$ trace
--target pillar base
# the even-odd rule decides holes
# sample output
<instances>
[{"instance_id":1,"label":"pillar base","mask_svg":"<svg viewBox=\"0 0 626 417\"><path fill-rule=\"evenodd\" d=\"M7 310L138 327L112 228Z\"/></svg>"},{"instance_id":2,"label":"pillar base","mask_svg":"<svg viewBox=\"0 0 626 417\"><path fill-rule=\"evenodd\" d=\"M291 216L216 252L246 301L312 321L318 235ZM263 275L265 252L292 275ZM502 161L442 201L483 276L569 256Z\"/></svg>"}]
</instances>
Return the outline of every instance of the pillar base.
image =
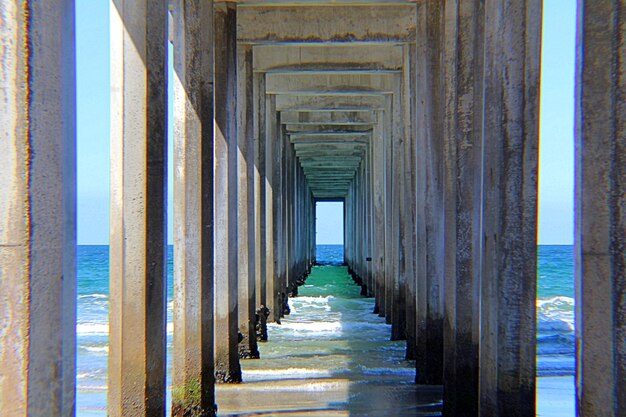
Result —
<instances>
[{"instance_id":1,"label":"pillar base","mask_svg":"<svg viewBox=\"0 0 626 417\"><path fill-rule=\"evenodd\" d=\"M250 347L250 343L248 335L243 335L243 339L239 344L239 359L260 359L260 354L258 349Z\"/></svg>"},{"instance_id":2,"label":"pillar base","mask_svg":"<svg viewBox=\"0 0 626 417\"><path fill-rule=\"evenodd\" d=\"M241 372L234 372L223 370L215 370L215 380L216 384L238 384L242 382L242 377Z\"/></svg>"},{"instance_id":3,"label":"pillar base","mask_svg":"<svg viewBox=\"0 0 626 417\"><path fill-rule=\"evenodd\" d=\"M261 306L260 308L256 310L256 326L255 324L256 331L257 341L261 342L265 342L268 340L267 327L267 320L271 311L265 306Z\"/></svg>"},{"instance_id":4,"label":"pillar base","mask_svg":"<svg viewBox=\"0 0 626 417\"><path fill-rule=\"evenodd\" d=\"M200 406L196 405L187 405L181 402L174 401L172 405L172 409L171 414L172 417L217 417L217 406L215 403L213 410L203 410Z\"/></svg>"}]
</instances>

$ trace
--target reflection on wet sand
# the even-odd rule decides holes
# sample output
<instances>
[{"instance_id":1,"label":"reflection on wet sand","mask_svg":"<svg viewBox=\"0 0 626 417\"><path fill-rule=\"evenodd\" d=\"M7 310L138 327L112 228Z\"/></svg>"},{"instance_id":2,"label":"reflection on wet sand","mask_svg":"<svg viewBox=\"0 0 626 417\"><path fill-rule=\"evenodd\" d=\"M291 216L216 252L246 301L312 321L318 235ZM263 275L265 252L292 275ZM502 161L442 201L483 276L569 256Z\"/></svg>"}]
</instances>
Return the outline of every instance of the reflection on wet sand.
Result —
<instances>
[{"instance_id":1,"label":"reflection on wet sand","mask_svg":"<svg viewBox=\"0 0 626 417\"><path fill-rule=\"evenodd\" d=\"M390 328L383 319L373 314L374 300L360 296L360 288L353 283L344 267L325 266L315 268L304 286L299 289L300 296L290 300L291 314L282 321L282 325L270 325L268 342L260 345L262 359L241 361L245 383L238 385L219 385L216 390L220 416L370 416L374 417L395 416L438 416L441 412L441 389L437 387L415 386L415 364L405 360L405 341L390 341Z\"/></svg>"}]
</instances>

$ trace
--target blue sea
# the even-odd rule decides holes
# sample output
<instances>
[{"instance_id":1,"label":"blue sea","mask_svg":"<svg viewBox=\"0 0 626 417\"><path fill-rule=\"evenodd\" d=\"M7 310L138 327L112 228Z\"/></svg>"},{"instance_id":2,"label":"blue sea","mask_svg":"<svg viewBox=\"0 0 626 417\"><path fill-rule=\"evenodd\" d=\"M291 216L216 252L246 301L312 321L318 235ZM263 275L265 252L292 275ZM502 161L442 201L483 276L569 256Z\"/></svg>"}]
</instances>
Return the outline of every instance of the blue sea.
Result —
<instances>
[{"instance_id":1,"label":"blue sea","mask_svg":"<svg viewBox=\"0 0 626 417\"><path fill-rule=\"evenodd\" d=\"M77 401L78 414L82 416L102 415L106 407L108 336L108 246L78 246L78 308L77 331L78 345L77 382L78 386ZM573 246L540 246L538 253L538 297L537 302L538 338L538 376L569 376L574 374L574 351L575 347L574 322ZM343 263L343 247L339 245L318 245L317 250L317 263L336 265ZM168 252L168 349L171 353L173 276L172 247Z\"/></svg>"}]
</instances>

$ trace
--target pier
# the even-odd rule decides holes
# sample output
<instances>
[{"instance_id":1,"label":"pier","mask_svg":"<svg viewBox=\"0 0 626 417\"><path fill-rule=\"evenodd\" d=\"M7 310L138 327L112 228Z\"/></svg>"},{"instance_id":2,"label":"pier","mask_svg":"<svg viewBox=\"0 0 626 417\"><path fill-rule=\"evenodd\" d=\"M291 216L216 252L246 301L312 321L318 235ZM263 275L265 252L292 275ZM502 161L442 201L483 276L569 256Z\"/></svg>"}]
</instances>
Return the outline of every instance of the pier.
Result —
<instances>
[{"instance_id":1,"label":"pier","mask_svg":"<svg viewBox=\"0 0 626 417\"><path fill-rule=\"evenodd\" d=\"M174 216L174 331L172 409L173 416L214 416L219 405L216 383L235 391L242 381L241 362L256 359L268 325L285 319L289 297L296 295L315 263L315 203L338 200L344 204L345 266L364 296L373 298L373 310L391 326L390 340L405 342L405 357L416 361L414 381L428 392L442 392L443 416L535 416L538 144L542 0L248 0L227 2L210 0L111 0L110 301L108 411L109 416L164 416L166 407L166 221ZM0 138L0 416L75 416L76 384L76 84L74 0L3 2L0 8ZM626 416L626 105L625 0L578 0L575 155L576 357L578 416ZM168 156L168 44L174 49L174 152ZM174 160L174 212L167 211L167 158Z\"/></svg>"}]
</instances>

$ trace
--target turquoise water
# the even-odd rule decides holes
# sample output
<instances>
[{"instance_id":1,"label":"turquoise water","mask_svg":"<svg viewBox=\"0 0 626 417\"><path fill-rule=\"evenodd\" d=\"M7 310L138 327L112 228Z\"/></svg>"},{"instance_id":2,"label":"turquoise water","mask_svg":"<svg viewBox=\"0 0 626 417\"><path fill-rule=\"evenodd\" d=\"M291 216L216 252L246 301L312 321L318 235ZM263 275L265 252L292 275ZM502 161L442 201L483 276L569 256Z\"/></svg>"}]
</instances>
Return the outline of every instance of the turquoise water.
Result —
<instances>
[{"instance_id":1,"label":"turquoise water","mask_svg":"<svg viewBox=\"0 0 626 417\"><path fill-rule=\"evenodd\" d=\"M108 347L108 246L78 246L78 315L77 324L78 354L77 373L78 393L77 404L80 416L101 415L106 407L106 370ZM574 375L574 342L573 325L574 321L573 246L540 246L538 254L538 297L537 306L538 328L538 376ZM342 291L332 287L332 282L313 286L311 280L299 292L307 295L290 301L295 309L303 307L322 310L330 300L325 298L329 291ZM319 245L317 249L317 263L336 265L343 263L343 247L339 245ZM173 284L172 261L172 247L168 252L168 349L171 353L171 324ZM312 333L307 333L305 322L302 327L297 327L293 330L304 336L314 334L320 343L327 337L331 338L335 329L331 328L325 333L313 324L308 324ZM367 331L368 325L366 321L351 320L341 325L344 329L356 326L357 331ZM334 301L330 304L339 309L344 303L361 304L357 294L348 296L344 301ZM275 354L288 355L288 346L278 350ZM317 305L321 298L325 300L323 305Z\"/></svg>"}]
</instances>

